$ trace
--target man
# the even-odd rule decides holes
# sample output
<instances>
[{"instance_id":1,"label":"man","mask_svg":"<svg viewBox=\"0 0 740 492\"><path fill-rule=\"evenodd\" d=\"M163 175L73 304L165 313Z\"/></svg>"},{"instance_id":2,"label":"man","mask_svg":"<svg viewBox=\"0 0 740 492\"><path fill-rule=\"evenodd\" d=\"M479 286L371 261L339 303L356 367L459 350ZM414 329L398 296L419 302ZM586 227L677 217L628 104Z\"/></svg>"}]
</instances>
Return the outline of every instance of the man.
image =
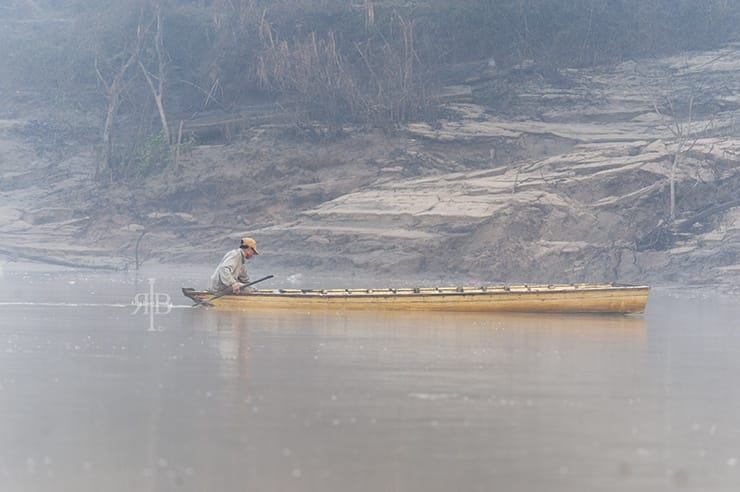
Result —
<instances>
[{"instance_id":1,"label":"man","mask_svg":"<svg viewBox=\"0 0 740 492\"><path fill-rule=\"evenodd\" d=\"M217 267L210 279L208 290L212 292L219 292L231 286L231 291L235 294L253 292L249 287L242 289L239 283L248 283L249 279L246 267L246 261L254 255L258 255L256 241L249 237L241 239L239 248L230 251L226 253Z\"/></svg>"}]
</instances>

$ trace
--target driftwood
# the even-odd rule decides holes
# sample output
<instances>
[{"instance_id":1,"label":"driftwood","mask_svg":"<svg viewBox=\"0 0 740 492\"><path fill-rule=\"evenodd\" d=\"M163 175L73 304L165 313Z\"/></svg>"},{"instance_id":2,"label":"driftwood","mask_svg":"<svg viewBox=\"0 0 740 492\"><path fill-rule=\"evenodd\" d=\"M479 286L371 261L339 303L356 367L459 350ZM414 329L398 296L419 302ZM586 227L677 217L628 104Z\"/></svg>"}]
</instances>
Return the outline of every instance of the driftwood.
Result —
<instances>
[{"instance_id":1,"label":"driftwood","mask_svg":"<svg viewBox=\"0 0 740 492\"><path fill-rule=\"evenodd\" d=\"M740 206L740 198L708 208L676 225L666 222L661 221L655 228L637 240L636 245L638 251L644 251L649 249L662 250L666 250L674 245L680 236L686 236L690 231L693 225L707 218L732 208Z\"/></svg>"},{"instance_id":2,"label":"driftwood","mask_svg":"<svg viewBox=\"0 0 740 492\"><path fill-rule=\"evenodd\" d=\"M713 215L735 207L740 206L740 199L734 200L708 208L701 212L682 222L676 229L680 232L687 232L694 224L703 220L708 217Z\"/></svg>"},{"instance_id":3,"label":"driftwood","mask_svg":"<svg viewBox=\"0 0 740 492\"><path fill-rule=\"evenodd\" d=\"M181 130L184 136L193 136L200 142L214 140L230 140L235 135L250 127L261 126L288 121L291 111L280 105L268 104L264 105L255 105L237 113L222 111L213 111L197 114L181 120Z\"/></svg>"},{"instance_id":4,"label":"driftwood","mask_svg":"<svg viewBox=\"0 0 740 492\"><path fill-rule=\"evenodd\" d=\"M47 264L77 268L93 269L98 270L120 271L128 269L127 265L98 265L85 263L73 262L68 261L36 253L26 253L14 249L0 248L0 254L8 257L12 259L20 259Z\"/></svg>"}]
</instances>

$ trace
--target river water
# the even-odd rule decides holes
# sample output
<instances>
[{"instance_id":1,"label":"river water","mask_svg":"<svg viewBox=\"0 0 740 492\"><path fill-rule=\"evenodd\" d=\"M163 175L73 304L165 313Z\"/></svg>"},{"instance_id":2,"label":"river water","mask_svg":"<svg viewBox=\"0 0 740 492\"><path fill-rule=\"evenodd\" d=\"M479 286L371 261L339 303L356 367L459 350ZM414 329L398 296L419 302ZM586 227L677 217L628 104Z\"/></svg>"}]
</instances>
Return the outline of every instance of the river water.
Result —
<instances>
[{"instance_id":1,"label":"river water","mask_svg":"<svg viewBox=\"0 0 740 492\"><path fill-rule=\"evenodd\" d=\"M140 275L32 271L6 265L0 278L0 491L136 492L141 491L587 491L740 491L740 339L738 298L693 291L654 288L644 317L373 313L273 312L233 313L191 307L178 293L182 285L203 286L208 272ZM277 276L271 286L284 287Z\"/></svg>"}]
</instances>

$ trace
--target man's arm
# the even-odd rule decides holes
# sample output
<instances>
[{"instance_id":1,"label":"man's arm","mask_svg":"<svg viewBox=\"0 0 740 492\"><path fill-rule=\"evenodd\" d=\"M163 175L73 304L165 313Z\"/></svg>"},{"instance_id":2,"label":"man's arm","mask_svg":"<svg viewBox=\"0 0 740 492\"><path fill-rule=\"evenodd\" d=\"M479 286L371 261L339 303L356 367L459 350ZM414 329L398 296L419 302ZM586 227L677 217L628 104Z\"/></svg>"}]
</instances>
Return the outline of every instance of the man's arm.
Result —
<instances>
[{"instance_id":1,"label":"man's arm","mask_svg":"<svg viewBox=\"0 0 740 492\"><path fill-rule=\"evenodd\" d=\"M238 250L236 250L227 254L222 263L219 269L219 279L222 285L231 286L236 294L238 291L238 281L236 277L238 269L241 269L241 258L238 256L242 253Z\"/></svg>"}]
</instances>

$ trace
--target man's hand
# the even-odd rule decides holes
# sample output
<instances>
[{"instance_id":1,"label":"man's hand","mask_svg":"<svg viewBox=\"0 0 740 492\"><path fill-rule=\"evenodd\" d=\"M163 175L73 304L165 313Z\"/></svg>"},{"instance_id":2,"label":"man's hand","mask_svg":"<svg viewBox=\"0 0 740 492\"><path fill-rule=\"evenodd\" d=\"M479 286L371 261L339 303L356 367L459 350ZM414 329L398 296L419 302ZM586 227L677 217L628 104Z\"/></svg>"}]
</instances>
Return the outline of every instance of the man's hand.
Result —
<instances>
[{"instance_id":1,"label":"man's hand","mask_svg":"<svg viewBox=\"0 0 740 492\"><path fill-rule=\"evenodd\" d=\"M233 294L250 294L255 292L255 289L251 287L247 286L242 287L241 284L238 283L233 285L231 289Z\"/></svg>"}]
</instances>

